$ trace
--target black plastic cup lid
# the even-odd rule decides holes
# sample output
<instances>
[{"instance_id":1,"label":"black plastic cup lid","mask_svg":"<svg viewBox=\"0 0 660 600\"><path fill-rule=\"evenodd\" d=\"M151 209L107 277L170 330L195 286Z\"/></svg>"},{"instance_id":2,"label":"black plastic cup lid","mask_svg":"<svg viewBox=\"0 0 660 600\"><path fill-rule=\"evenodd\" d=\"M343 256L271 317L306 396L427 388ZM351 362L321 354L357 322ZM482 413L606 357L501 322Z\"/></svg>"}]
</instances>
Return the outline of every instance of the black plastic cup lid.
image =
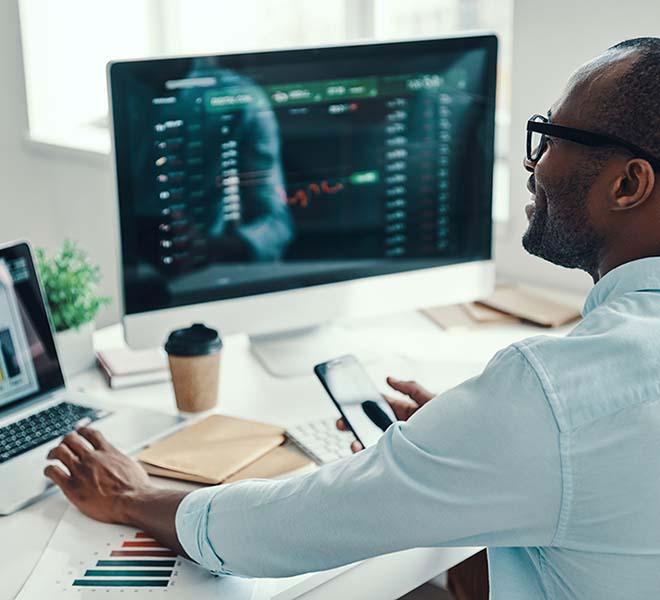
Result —
<instances>
[{"instance_id":1,"label":"black plastic cup lid","mask_svg":"<svg viewBox=\"0 0 660 600\"><path fill-rule=\"evenodd\" d=\"M219 351L222 347L222 342L217 331L200 323L196 323L187 328L176 330L170 333L165 345L165 350L169 355L178 356L198 356L212 354Z\"/></svg>"}]
</instances>

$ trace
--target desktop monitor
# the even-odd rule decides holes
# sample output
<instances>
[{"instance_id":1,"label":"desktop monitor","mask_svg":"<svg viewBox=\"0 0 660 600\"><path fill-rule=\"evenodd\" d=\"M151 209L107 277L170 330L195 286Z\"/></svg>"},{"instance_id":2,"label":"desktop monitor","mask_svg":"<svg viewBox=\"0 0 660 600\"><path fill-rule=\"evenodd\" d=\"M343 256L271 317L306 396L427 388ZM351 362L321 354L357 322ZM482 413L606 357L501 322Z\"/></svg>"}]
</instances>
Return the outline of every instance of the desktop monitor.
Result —
<instances>
[{"instance_id":1,"label":"desktop monitor","mask_svg":"<svg viewBox=\"0 0 660 600\"><path fill-rule=\"evenodd\" d=\"M273 364L295 354L279 344L287 332L305 330L345 316L376 315L412 308L470 300L490 293L495 275L491 258L491 218L497 40L492 34L463 37L250 53L112 62L108 67L119 214L124 326L128 345L139 347L161 344L170 330L201 320L224 333L248 332L258 355L276 372L300 368ZM331 358L333 350L319 337L299 335L298 357L310 364L318 358Z\"/></svg>"}]
</instances>

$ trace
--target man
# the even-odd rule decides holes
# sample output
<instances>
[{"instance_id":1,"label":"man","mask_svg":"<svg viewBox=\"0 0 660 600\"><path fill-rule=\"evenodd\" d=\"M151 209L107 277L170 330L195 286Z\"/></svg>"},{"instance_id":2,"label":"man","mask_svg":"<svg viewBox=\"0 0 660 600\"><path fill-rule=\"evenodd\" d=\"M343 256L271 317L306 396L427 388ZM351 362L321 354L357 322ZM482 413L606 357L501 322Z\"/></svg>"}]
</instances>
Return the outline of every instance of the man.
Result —
<instances>
[{"instance_id":1,"label":"man","mask_svg":"<svg viewBox=\"0 0 660 600\"><path fill-rule=\"evenodd\" d=\"M390 380L390 385L410 398L392 403L402 421L390 427L378 445L307 475L283 481L252 481L185 493L154 489L143 471L89 428L68 436L49 458L61 460L70 473L51 465L45 472L83 512L94 518L143 528L167 545L213 571L254 576L282 576L327 568L380 554L420 546L488 546L491 597L509 600L539 598L655 598L660 593L660 412L660 342L660 38L645 38L621 43L579 69L546 118L536 116L528 124L528 155L525 162L534 203L526 208L530 223L523 242L528 251L556 264L588 271L596 284L586 301L583 321L565 338L538 337L516 343L497 354L481 375L435 398L415 384Z\"/></svg>"},{"instance_id":2,"label":"man","mask_svg":"<svg viewBox=\"0 0 660 600\"><path fill-rule=\"evenodd\" d=\"M278 123L262 89L247 78L219 66L216 57L200 57L179 62L173 80L193 82L200 79L214 80L213 90L219 98L240 95L253 101L224 107L221 111L201 107L200 101L205 88L184 85L167 91L168 103L155 103L155 98L162 96L166 81L132 78L127 95L127 128L132 144L130 158L127 162L134 206L126 220L135 231L124 241L131 247L125 252L126 304L133 312L150 311L155 306L174 306L190 296L178 283L180 274L185 278L192 272L205 279L208 290L217 289L222 270L213 267L234 263L274 262L282 258L294 236L293 222L288 206L281 196L284 183ZM188 129L201 119L204 123L204 135L187 133L188 160L184 169L171 160L181 160L182 153L176 131L185 123ZM172 171L183 169L187 188L171 180ZM172 247L181 257L171 261Z\"/></svg>"}]
</instances>

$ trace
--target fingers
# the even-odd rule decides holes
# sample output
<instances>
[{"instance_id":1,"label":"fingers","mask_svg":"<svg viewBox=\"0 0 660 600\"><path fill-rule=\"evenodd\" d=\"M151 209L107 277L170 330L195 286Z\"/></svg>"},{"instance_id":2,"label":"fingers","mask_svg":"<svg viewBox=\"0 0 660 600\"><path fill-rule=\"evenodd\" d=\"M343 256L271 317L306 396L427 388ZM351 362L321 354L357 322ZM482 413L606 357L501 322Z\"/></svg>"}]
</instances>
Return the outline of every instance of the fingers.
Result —
<instances>
[{"instance_id":1,"label":"fingers","mask_svg":"<svg viewBox=\"0 0 660 600\"><path fill-rule=\"evenodd\" d=\"M50 450L47 456L47 459L52 460L59 460L67 469L72 474L79 464L79 459L71 450L67 445L61 444L60 445Z\"/></svg>"},{"instance_id":2,"label":"fingers","mask_svg":"<svg viewBox=\"0 0 660 600\"><path fill-rule=\"evenodd\" d=\"M70 482L70 478L59 466L53 465L48 465L44 471L44 475L53 481L60 488L64 489L68 486Z\"/></svg>"},{"instance_id":3,"label":"fingers","mask_svg":"<svg viewBox=\"0 0 660 600\"><path fill-rule=\"evenodd\" d=\"M351 443L351 449L353 453L356 453L364 449L364 448L361 443L356 440Z\"/></svg>"},{"instance_id":4,"label":"fingers","mask_svg":"<svg viewBox=\"0 0 660 600\"><path fill-rule=\"evenodd\" d=\"M364 449L361 443L355 440L351 444L351 449L354 454ZM336 422L336 427L341 431L350 431L342 418L339 418Z\"/></svg>"},{"instance_id":5,"label":"fingers","mask_svg":"<svg viewBox=\"0 0 660 600\"><path fill-rule=\"evenodd\" d=\"M72 432L64 436L60 444L49 452L47 458L50 460L58 460L73 474L76 469L80 466L80 461L92 452L94 448L99 448L107 443L99 432L92 430L83 431L84 428L77 432Z\"/></svg>"},{"instance_id":6,"label":"fingers","mask_svg":"<svg viewBox=\"0 0 660 600\"><path fill-rule=\"evenodd\" d=\"M390 387L399 392L406 395L420 405L426 403L435 396L415 381L401 381L392 377L388 377L387 382Z\"/></svg>"},{"instance_id":7,"label":"fingers","mask_svg":"<svg viewBox=\"0 0 660 600\"><path fill-rule=\"evenodd\" d=\"M336 422L336 427L341 431L350 431L343 419L344 418L339 418ZM364 449L362 445L355 439L351 444L351 449L354 454Z\"/></svg>"},{"instance_id":8,"label":"fingers","mask_svg":"<svg viewBox=\"0 0 660 600\"><path fill-rule=\"evenodd\" d=\"M392 397L384 394L383 397L389 404L399 421L405 421L419 408L419 404L411 400Z\"/></svg>"},{"instance_id":9,"label":"fingers","mask_svg":"<svg viewBox=\"0 0 660 600\"><path fill-rule=\"evenodd\" d=\"M61 445L65 445L67 447L79 458L81 458L90 452L92 449L85 439L75 432L72 432L64 436Z\"/></svg>"},{"instance_id":10,"label":"fingers","mask_svg":"<svg viewBox=\"0 0 660 600\"><path fill-rule=\"evenodd\" d=\"M94 449L99 450L106 450L112 448L112 447L103 435L102 433L95 429L88 427L83 427L79 429L78 428L77 433L84 438L91 444Z\"/></svg>"}]
</instances>

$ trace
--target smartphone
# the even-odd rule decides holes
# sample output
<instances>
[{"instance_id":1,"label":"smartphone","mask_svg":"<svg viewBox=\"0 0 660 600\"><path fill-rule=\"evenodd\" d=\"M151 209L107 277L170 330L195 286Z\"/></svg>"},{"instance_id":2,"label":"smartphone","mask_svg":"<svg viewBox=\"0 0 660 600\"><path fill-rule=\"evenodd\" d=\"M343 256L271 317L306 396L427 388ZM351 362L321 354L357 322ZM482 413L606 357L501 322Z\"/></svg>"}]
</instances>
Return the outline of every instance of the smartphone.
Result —
<instances>
[{"instance_id":1,"label":"smartphone","mask_svg":"<svg viewBox=\"0 0 660 600\"><path fill-rule=\"evenodd\" d=\"M392 409L382 396L358 360L353 355L346 355L315 366L314 371L333 402L341 414L346 425L353 433L358 441L365 447L375 444L382 434L396 419Z\"/></svg>"}]
</instances>

